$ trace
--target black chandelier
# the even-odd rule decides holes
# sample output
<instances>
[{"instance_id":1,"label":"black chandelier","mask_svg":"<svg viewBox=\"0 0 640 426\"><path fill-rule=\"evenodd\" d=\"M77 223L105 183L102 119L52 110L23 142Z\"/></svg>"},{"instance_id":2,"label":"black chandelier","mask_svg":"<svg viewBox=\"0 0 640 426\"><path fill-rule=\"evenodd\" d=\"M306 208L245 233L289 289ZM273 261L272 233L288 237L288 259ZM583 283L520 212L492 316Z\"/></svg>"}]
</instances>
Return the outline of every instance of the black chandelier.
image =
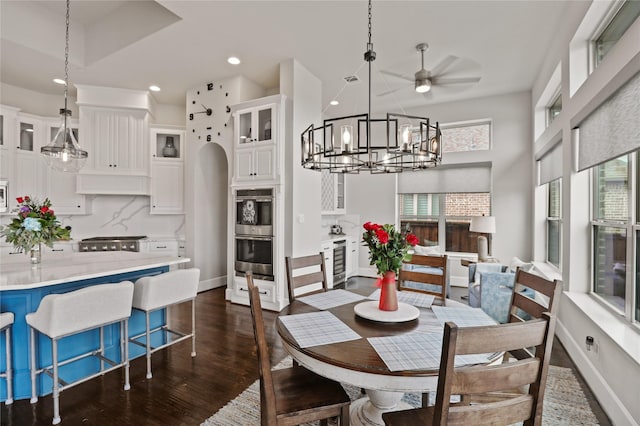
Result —
<instances>
[{"instance_id":1,"label":"black chandelier","mask_svg":"<svg viewBox=\"0 0 640 426\"><path fill-rule=\"evenodd\" d=\"M333 173L358 173L363 170L373 173L397 173L406 170L420 170L435 167L441 162L441 132L437 121L433 126L428 118L401 114L387 113L386 118L371 118L371 87L372 63L376 57L371 40L372 3L368 1L368 37L367 50L364 54L364 59L368 64L368 113L325 119L322 126L317 127L312 124L301 134L302 167L314 170L326 170ZM387 142L375 144L374 139Z\"/></svg>"}]
</instances>

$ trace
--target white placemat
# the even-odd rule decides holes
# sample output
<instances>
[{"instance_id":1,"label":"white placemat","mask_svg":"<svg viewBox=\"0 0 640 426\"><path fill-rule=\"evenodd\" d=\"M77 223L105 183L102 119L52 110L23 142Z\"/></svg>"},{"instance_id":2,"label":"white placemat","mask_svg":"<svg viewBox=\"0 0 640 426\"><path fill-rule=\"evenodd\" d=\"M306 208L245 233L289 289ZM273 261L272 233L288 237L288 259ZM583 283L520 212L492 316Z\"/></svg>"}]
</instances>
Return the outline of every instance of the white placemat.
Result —
<instances>
[{"instance_id":1,"label":"white placemat","mask_svg":"<svg viewBox=\"0 0 640 426\"><path fill-rule=\"evenodd\" d=\"M497 324L497 321L484 312L481 308L470 308L466 307L462 308L455 308L443 306L433 306L432 310L436 316L443 324L448 321L451 321L460 327L482 326L489 325L493 325Z\"/></svg>"},{"instance_id":2,"label":"white placemat","mask_svg":"<svg viewBox=\"0 0 640 426\"><path fill-rule=\"evenodd\" d=\"M332 291L323 292L297 298L297 300L314 307L318 309L324 310L365 299L365 297L355 293L341 289L331 290Z\"/></svg>"},{"instance_id":3,"label":"white placemat","mask_svg":"<svg viewBox=\"0 0 640 426\"><path fill-rule=\"evenodd\" d=\"M443 332L439 333L412 333L396 336L381 337L369 338L367 339L387 366L390 371L415 370L432 369L430 370L439 369L442 349ZM479 364L483 364L488 362L493 354L474 354L472 355L461 355L455 357L455 366Z\"/></svg>"},{"instance_id":4,"label":"white placemat","mask_svg":"<svg viewBox=\"0 0 640 426\"><path fill-rule=\"evenodd\" d=\"M419 307L427 308L431 307L435 297L432 295L408 291L398 291L397 293L398 301L411 305ZM377 289L368 297L369 299L378 300L380 299L380 294L381 290Z\"/></svg>"},{"instance_id":5,"label":"white placemat","mask_svg":"<svg viewBox=\"0 0 640 426\"><path fill-rule=\"evenodd\" d=\"M282 316L278 318L288 330L301 348L303 348L360 339L361 337L345 324L331 313L327 311L316 312Z\"/></svg>"}]
</instances>

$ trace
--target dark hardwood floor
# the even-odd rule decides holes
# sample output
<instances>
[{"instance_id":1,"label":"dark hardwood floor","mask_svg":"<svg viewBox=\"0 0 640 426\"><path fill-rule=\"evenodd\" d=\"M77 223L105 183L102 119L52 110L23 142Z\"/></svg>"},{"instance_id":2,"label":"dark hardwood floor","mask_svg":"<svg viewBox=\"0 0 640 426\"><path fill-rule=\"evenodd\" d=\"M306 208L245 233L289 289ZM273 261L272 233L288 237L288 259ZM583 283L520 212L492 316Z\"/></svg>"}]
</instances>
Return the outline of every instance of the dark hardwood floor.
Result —
<instances>
[{"instance_id":1,"label":"dark hardwood floor","mask_svg":"<svg viewBox=\"0 0 640 426\"><path fill-rule=\"evenodd\" d=\"M145 379L145 357L131 361L131 390L123 391L123 372L115 371L62 392L60 399L62 425L198 425L234 398L259 377L249 308L224 301L224 287L198 294L196 305L197 335L197 357L190 358L190 341L182 342L154 354L152 359L153 379ZM1 405L0 425L5 426L50 425L52 420L52 396L40 397L37 404L30 404L28 399L16 401L10 406ZM273 324L277 313L265 311L265 322L269 324L266 331L271 351L271 361L274 366L286 355ZM171 310L171 320L174 327L180 329L190 329L190 305L186 303ZM556 340L553 347L552 364L574 368L562 345ZM347 289L366 294L371 293L371 279L350 279ZM611 424L580 377L594 411L603 426ZM464 290L454 288L452 297L458 301Z\"/></svg>"}]
</instances>

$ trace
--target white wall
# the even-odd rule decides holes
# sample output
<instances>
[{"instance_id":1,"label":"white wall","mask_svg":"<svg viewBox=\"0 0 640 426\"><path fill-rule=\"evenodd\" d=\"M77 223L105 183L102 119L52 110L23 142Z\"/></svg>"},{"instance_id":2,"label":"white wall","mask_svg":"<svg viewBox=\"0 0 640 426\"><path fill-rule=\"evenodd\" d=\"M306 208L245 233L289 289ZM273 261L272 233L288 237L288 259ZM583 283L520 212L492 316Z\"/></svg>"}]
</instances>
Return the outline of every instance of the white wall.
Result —
<instances>
[{"instance_id":1,"label":"white wall","mask_svg":"<svg viewBox=\"0 0 640 426\"><path fill-rule=\"evenodd\" d=\"M560 133L563 143L562 227L562 276L564 290L558 316L557 335L613 423L619 425L636 424L640 423L640 407L638 403L637 386L640 375L640 336L635 328L618 315L604 307L589 294L591 284L590 261L590 188L588 171L576 173L574 155L576 151L574 129L584 117L640 69L640 18L635 22L592 73L588 74L586 56L588 41L602 16L610 2L571 2L562 20L564 24L554 36L554 43L549 47L546 60L532 89L532 105L538 103L557 65L562 64L561 88L563 109L552 125L535 140L532 150L539 157ZM534 221L536 234L544 233L543 209L537 207L538 216ZM597 350L586 351L585 336L594 336ZM535 252L544 254L544 247L536 247ZM537 239L537 244L544 245L544 239Z\"/></svg>"},{"instance_id":2,"label":"white wall","mask_svg":"<svg viewBox=\"0 0 640 426\"><path fill-rule=\"evenodd\" d=\"M529 92L517 93L463 101L439 104L407 111L409 115L425 116L441 123L483 119L492 119L492 150L443 154L443 163L447 165L492 162L492 213L496 218L497 233L493 235L493 255L505 263L515 256L525 259L531 259L531 222L532 218L531 165L531 109ZM397 175L372 175L363 173L347 177L347 210L349 214L359 214L363 222L396 223L397 208L395 180ZM360 253L360 269L368 265L368 251L365 247ZM411 172L421 179L429 179L429 170L421 172ZM460 279L467 280L463 274Z\"/></svg>"},{"instance_id":3,"label":"white wall","mask_svg":"<svg viewBox=\"0 0 640 426\"><path fill-rule=\"evenodd\" d=\"M54 95L45 94L6 84L7 83L0 83L0 103L4 105L11 106L18 108L23 112L45 117L59 117L59 110L64 107L64 87L60 85L60 95ZM76 98L68 96L68 107L72 112L72 117L76 119L79 117L78 110L76 103Z\"/></svg>"},{"instance_id":4,"label":"white wall","mask_svg":"<svg viewBox=\"0 0 640 426\"><path fill-rule=\"evenodd\" d=\"M321 243L320 188L320 172L308 170L301 167L301 152L300 135L311 123L320 124L321 120L321 82L302 65L295 60L289 60L280 64L280 85L281 93L287 96L292 105L290 120L291 125L287 127L287 146L285 151L286 185L285 191L286 219L291 235L287 235L285 247L285 255L301 256L319 252Z\"/></svg>"}]
</instances>

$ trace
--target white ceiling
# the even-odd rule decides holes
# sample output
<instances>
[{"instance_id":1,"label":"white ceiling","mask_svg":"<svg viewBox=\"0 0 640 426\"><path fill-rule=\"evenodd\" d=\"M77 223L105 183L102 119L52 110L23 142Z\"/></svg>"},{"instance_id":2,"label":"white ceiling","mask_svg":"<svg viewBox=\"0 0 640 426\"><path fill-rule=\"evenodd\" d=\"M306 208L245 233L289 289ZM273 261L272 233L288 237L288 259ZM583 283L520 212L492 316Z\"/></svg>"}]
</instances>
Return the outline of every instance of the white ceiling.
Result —
<instances>
[{"instance_id":1,"label":"white ceiling","mask_svg":"<svg viewBox=\"0 0 640 426\"><path fill-rule=\"evenodd\" d=\"M363 59L367 40L367 1L120 1L72 0L71 4L70 83L137 89L145 89L151 84L158 84L163 90L153 95L159 103L185 105L185 91L204 83L241 74L268 89L278 87L278 63L294 57L322 81L324 105L338 95L341 105L327 110L329 115L362 113L367 107L367 66ZM372 39L378 59L373 63L373 111L407 109L427 104L529 90L544 59L545 52L561 22L563 11L572 1L373 1ZM64 74L64 1L1 1L0 5L1 58L0 73L2 83L50 94L62 93L62 87L51 82ZM430 46L425 55L425 68L430 69L450 54L461 58L444 73L446 77L482 77L478 83L449 87L434 87L428 99L416 93L409 82L378 72L383 70L411 77L420 67L420 56L414 46L425 41ZM361 81L345 87L343 78L356 72ZM231 54L243 60L239 66L231 66L225 61ZM404 86L402 90L382 98L375 95Z\"/></svg>"}]
</instances>

